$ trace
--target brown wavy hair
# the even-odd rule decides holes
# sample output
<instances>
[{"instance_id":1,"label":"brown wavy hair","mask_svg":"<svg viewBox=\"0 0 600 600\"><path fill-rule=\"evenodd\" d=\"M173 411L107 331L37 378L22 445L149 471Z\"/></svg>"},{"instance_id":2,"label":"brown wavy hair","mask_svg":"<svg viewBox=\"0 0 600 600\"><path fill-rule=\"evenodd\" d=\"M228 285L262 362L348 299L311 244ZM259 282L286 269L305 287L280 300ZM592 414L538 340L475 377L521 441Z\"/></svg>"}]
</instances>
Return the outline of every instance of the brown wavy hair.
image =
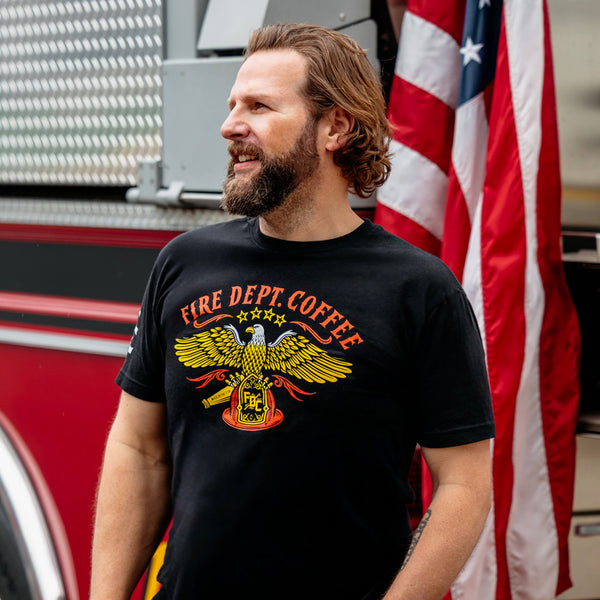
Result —
<instances>
[{"instance_id":1,"label":"brown wavy hair","mask_svg":"<svg viewBox=\"0 0 600 600\"><path fill-rule=\"evenodd\" d=\"M257 51L291 49L300 53L307 61L307 78L304 93L315 119L319 119L337 105L354 118L354 127L346 137L344 145L334 153L334 161L348 181L350 191L362 198L368 197L387 179L391 167L389 149L391 128L386 116L386 108L380 82L363 49L353 40L344 34L316 25L294 24L273 24L256 30L251 36L246 52L246 58Z\"/></svg>"}]
</instances>

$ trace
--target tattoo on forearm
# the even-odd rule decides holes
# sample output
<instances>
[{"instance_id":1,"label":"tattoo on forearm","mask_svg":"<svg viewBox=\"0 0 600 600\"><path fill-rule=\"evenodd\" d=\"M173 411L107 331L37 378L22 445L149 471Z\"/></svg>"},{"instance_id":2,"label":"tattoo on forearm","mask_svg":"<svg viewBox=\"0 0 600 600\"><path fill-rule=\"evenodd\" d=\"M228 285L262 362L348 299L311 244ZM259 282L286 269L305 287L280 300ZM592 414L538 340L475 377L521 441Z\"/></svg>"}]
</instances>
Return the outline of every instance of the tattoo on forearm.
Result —
<instances>
[{"instance_id":1,"label":"tattoo on forearm","mask_svg":"<svg viewBox=\"0 0 600 600\"><path fill-rule=\"evenodd\" d=\"M430 518L431 514L431 509L428 509L422 518L412 538L410 545L406 554L405 559L400 569L401 572L404 569L413 553L417 544L421 537L424 529L428 522Z\"/></svg>"}]
</instances>

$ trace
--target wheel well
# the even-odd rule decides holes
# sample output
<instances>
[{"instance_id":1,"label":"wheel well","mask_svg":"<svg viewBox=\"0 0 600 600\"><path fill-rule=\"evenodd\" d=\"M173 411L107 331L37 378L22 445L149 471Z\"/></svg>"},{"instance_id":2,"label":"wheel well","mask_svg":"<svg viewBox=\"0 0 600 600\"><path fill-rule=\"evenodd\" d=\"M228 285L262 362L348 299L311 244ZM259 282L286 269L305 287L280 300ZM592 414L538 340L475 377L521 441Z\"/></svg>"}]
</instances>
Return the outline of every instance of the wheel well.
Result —
<instances>
[{"instance_id":1,"label":"wheel well","mask_svg":"<svg viewBox=\"0 0 600 600\"><path fill-rule=\"evenodd\" d=\"M64 585L58 560L48 525L37 494L24 465L7 432L0 425L0 533L0 597L4 600L62 600L66 598Z\"/></svg>"}]
</instances>

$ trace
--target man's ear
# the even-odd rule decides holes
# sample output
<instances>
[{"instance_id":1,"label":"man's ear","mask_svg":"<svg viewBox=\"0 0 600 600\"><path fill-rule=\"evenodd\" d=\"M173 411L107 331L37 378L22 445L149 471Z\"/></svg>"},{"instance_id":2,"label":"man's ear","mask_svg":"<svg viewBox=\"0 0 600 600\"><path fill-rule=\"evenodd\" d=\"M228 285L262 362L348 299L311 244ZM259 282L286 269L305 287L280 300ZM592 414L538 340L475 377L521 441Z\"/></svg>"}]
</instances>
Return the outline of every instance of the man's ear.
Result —
<instances>
[{"instance_id":1,"label":"man's ear","mask_svg":"<svg viewBox=\"0 0 600 600\"><path fill-rule=\"evenodd\" d=\"M325 147L329 152L334 152L342 147L348 134L353 130L355 123L355 118L342 108L336 106L325 116L328 125L327 134L327 142Z\"/></svg>"}]
</instances>

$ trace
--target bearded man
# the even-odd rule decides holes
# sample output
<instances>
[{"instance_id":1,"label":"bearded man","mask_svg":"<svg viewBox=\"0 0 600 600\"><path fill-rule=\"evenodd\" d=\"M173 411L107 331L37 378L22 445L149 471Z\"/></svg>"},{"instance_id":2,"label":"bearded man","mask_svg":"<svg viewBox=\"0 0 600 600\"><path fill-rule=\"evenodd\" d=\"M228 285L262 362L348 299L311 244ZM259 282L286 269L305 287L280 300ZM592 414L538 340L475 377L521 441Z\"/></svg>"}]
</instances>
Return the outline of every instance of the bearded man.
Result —
<instances>
[{"instance_id":1,"label":"bearded man","mask_svg":"<svg viewBox=\"0 0 600 600\"><path fill-rule=\"evenodd\" d=\"M348 191L367 198L386 178L390 167L388 148L390 130L379 82L363 50L347 36L312 25L274 25L255 31L229 98L230 114L222 126L231 158L224 190L224 209L243 218L183 234L162 250L149 280L131 350L116 381L124 390L107 444L98 500L93 555L92 600L128 598L171 519L165 563L159 574L161 600L297 599L397 600L441 598L470 554L482 530L490 504L491 474L489 441L494 429L482 344L470 306L459 284L441 262L357 216L348 203ZM406 506L414 497L406 478L416 444L420 444L433 479L433 501L412 538Z\"/></svg>"}]
</instances>

